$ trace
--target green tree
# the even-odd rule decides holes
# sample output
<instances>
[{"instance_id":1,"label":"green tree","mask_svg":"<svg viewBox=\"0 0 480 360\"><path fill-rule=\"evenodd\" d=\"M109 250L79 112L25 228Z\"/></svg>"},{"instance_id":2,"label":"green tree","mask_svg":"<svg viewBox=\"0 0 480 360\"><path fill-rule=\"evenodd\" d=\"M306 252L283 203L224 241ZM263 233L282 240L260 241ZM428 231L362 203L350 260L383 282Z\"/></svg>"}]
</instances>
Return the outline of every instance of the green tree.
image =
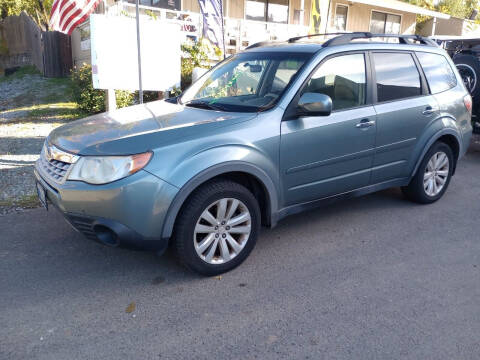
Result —
<instances>
[{"instance_id":1,"label":"green tree","mask_svg":"<svg viewBox=\"0 0 480 360\"><path fill-rule=\"evenodd\" d=\"M469 0L465 1L459 0L442 0L438 5L438 10L445 13L449 14L452 16L460 18L468 18L474 9L478 8L478 1L474 0Z\"/></svg>"},{"instance_id":2,"label":"green tree","mask_svg":"<svg viewBox=\"0 0 480 360\"><path fill-rule=\"evenodd\" d=\"M479 9L480 5L480 0L443 0L436 2L433 0L402 0L408 3L418 6L448 14L455 17L462 18L468 18L471 14L474 9ZM417 15L417 19L416 32L420 32L426 21L432 17L421 15ZM477 18L475 22L480 23L480 18Z\"/></svg>"},{"instance_id":3,"label":"green tree","mask_svg":"<svg viewBox=\"0 0 480 360\"><path fill-rule=\"evenodd\" d=\"M48 30L48 24L51 8L52 8L53 0L0 0L0 17L3 18L13 15L19 15L23 10L34 19L41 28Z\"/></svg>"},{"instance_id":4,"label":"green tree","mask_svg":"<svg viewBox=\"0 0 480 360\"><path fill-rule=\"evenodd\" d=\"M435 6L435 2L432 0L402 0L414 5L420 6L428 9L437 11L445 13L455 17L464 18L468 18L474 9L478 9L480 6L480 0L440 0Z\"/></svg>"}]
</instances>

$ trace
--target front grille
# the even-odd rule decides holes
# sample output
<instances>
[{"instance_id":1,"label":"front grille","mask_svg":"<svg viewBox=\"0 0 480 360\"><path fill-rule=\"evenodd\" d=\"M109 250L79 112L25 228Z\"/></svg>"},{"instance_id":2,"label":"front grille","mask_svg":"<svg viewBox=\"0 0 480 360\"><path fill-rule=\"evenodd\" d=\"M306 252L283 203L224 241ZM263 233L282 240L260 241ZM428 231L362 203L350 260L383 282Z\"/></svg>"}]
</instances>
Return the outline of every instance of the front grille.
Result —
<instances>
[{"instance_id":1,"label":"front grille","mask_svg":"<svg viewBox=\"0 0 480 360\"><path fill-rule=\"evenodd\" d=\"M39 167L42 172L48 179L58 183L64 182L67 173L71 165L71 164L57 160L53 159L49 161L45 158L43 151L39 159L38 163Z\"/></svg>"},{"instance_id":2,"label":"front grille","mask_svg":"<svg viewBox=\"0 0 480 360\"><path fill-rule=\"evenodd\" d=\"M68 176L69 171L73 163L74 163L78 160L78 156L61 150L45 142L41 152L40 158L36 161L36 167L46 181L63 184Z\"/></svg>"}]
</instances>

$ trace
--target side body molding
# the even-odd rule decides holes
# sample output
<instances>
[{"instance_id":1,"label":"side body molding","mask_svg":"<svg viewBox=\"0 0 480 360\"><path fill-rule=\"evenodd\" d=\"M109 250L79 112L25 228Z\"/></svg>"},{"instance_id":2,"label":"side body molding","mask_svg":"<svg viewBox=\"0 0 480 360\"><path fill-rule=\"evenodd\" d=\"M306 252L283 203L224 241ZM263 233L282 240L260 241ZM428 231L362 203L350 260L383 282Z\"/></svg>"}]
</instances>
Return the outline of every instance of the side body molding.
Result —
<instances>
[{"instance_id":1,"label":"side body molding","mask_svg":"<svg viewBox=\"0 0 480 360\"><path fill-rule=\"evenodd\" d=\"M199 185L217 176L230 172L242 172L247 173L257 178L264 187L267 193L269 202L269 208L272 227L276 224L277 220L278 206L278 192L270 176L264 171L258 167L246 162L238 161L232 161L215 165L208 168L199 173L182 186L169 208L163 225L162 238L167 239L171 237L176 218L183 204L187 198Z\"/></svg>"}]
</instances>

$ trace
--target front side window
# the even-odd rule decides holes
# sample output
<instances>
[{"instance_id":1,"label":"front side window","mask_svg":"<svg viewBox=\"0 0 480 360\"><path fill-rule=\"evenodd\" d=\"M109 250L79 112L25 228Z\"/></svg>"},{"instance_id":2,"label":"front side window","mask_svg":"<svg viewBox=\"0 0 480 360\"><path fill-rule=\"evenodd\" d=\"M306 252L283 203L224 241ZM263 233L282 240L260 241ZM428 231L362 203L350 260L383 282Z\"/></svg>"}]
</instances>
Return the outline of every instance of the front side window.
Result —
<instances>
[{"instance_id":1,"label":"front side window","mask_svg":"<svg viewBox=\"0 0 480 360\"><path fill-rule=\"evenodd\" d=\"M378 102L390 101L422 95L420 75L411 54L407 53L374 53L373 56L377 87L377 98Z\"/></svg>"},{"instance_id":2,"label":"front side window","mask_svg":"<svg viewBox=\"0 0 480 360\"><path fill-rule=\"evenodd\" d=\"M423 52L417 52L417 56L427 79L431 93L436 94L452 88L456 86L457 82L455 74L446 58L443 55Z\"/></svg>"},{"instance_id":3,"label":"front side window","mask_svg":"<svg viewBox=\"0 0 480 360\"><path fill-rule=\"evenodd\" d=\"M245 18L248 20L254 20L267 22L284 23L288 23L288 0L247 0L245 7Z\"/></svg>"},{"instance_id":4,"label":"front side window","mask_svg":"<svg viewBox=\"0 0 480 360\"><path fill-rule=\"evenodd\" d=\"M311 92L324 94L329 96L332 100L333 110L341 110L365 105L366 84L365 61L363 54L352 54L334 57L327 60L316 70L304 89L303 93Z\"/></svg>"},{"instance_id":5,"label":"front side window","mask_svg":"<svg viewBox=\"0 0 480 360\"><path fill-rule=\"evenodd\" d=\"M241 53L229 58L211 70L186 90L180 101L187 106L198 107L215 110L228 111L251 112L263 111L274 106L305 63L311 58L312 54L292 53L267 53L261 52Z\"/></svg>"},{"instance_id":6,"label":"front side window","mask_svg":"<svg viewBox=\"0 0 480 360\"><path fill-rule=\"evenodd\" d=\"M348 6L338 4L336 7L335 17L334 24L335 29L339 31L346 31L347 20L348 14Z\"/></svg>"},{"instance_id":7,"label":"front side window","mask_svg":"<svg viewBox=\"0 0 480 360\"><path fill-rule=\"evenodd\" d=\"M383 33L388 34L400 34L401 26L401 15L390 14L374 11L372 11L370 27L370 32L379 34Z\"/></svg>"}]
</instances>

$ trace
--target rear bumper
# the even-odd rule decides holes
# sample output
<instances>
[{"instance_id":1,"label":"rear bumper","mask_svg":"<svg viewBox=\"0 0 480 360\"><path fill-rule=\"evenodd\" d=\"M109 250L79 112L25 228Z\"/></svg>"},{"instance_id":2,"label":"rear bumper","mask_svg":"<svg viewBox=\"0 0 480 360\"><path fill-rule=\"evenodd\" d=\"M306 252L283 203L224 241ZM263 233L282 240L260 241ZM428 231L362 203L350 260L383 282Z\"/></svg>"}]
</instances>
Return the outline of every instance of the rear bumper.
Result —
<instances>
[{"instance_id":1,"label":"rear bumper","mask_svg":"<svg viewBox=\"0 0 480 360\"><path fill-rule=\"evenodd\" d=\"M168 247L168 239L161 239L161 233L166 213L178 189L145 171L141 171L127 178L106 185L91 185L76 181L68 181L63 184L54 186L48 182L35 170L34 172L36 179L46 191L47 201L60 212L71 226L88 238L108 246L163 252Z\"/></svg>"},{"instance_id":2,"label":"rear bumper","mask_svg":"<svg viewBox=\"0 0 480 360\"><path fill-rule=\"evenodd\" d=\"M461 143L459 158L461 158L465 155L469 148L473 133L472 128L470 125L462 134L462 145Z\"/></svg>"}]
</instances>

